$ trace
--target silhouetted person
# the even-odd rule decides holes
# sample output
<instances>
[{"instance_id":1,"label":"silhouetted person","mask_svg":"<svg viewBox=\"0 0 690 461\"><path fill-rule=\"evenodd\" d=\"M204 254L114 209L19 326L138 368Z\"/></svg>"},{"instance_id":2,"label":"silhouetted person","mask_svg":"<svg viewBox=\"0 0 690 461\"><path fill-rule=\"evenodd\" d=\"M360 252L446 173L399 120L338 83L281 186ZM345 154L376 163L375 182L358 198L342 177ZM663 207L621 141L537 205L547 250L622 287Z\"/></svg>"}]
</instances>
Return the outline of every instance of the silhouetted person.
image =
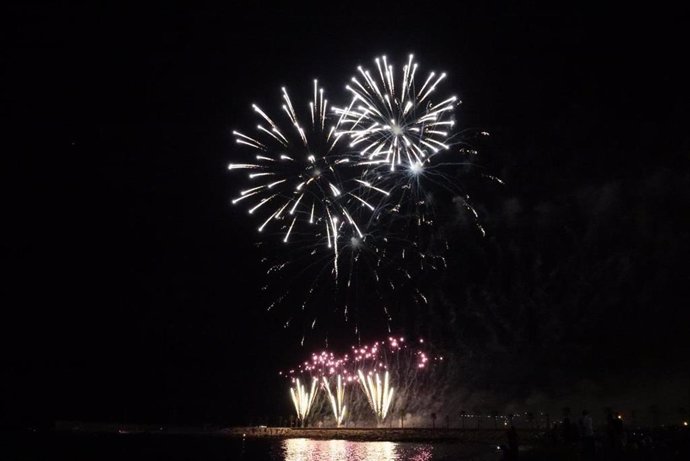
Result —
<instances>
[{"instance_id":1,"label":"silhouetted person","mask_svg":"<svg viewBox=\"0 0 690 461\"><path fill-rule=\"evenodd\" d=\"M613 421L614 429L614 439L615 443L616 451L620 452L623 450L625 443L625 435L623 426L622 415L619 413L615 413Z\"/></svg>"},{"instance_id":2,"label":"silhouetted person","mask_svg":"<svg viewBox=\"0 0 690 461\"><path fill-rule=\"evenodd\" d=\"M573 423L571 422L569 417L564 417L561 425L562 431L562 435L565 445L573 445L575 442L577 437L576 430Z\"/></svg>"},{"instance_id":3,"label":"silhouetted person","mask_svg":"<svg viewBox=\"0 0 690 461\"><path fill-rule=\"evenodd\" d=\"M593 422L591 416L587 410L583 410L582 415L579 420L580 438L581 436L583 454L585 459L593 459L595 452L595 445L593 427Z\"/></svg>"},{"instance_id":4,"label":"silhouetted person","mask_svg":"<svg viewBox=\"0 0 690 461\"><path fill-rule=\"evenodd\" d=\"M616 457L622 453L623 445L623 431L622 420L619 414L609 411L608 410L606 418L607 420L606 424L607 436L611 453Z\"/></svg>"},{"instance_id":5,"label":"silhouetted person","mask_svg":"<svg viewBox=\"0 0 690 461\"><path fill-rule=\"evenodd\" d=\"M517 460L519 451L518 449L519 445L518 436L515 426L511 424L510 428L506 432L507 442L508 440L507 449L507 459L512 460Z\"/></svg>"},{"instance_id":6,"label":"silhouetted person","mask_svg":"<svg viewBox=\"0 0 690 461\"><path fill-rule=\"evenodd\" d=\"M558 422L554 422L548 433L549 437L549 441L550 440L552 444L556 444L559 442L559 438L561 431L560 426Z\"/></svg>"}]
</instances>

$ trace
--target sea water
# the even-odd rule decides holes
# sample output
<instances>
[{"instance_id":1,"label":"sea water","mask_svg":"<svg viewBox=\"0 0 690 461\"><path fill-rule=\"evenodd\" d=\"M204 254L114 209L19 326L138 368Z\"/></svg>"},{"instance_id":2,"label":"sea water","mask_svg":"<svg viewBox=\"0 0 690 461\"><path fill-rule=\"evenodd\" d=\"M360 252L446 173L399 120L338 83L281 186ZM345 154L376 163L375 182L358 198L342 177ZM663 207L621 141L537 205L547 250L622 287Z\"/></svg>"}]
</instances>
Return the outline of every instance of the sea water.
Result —
<instances>
[{"instance_id":1,"label":"sea water","mask_svg":"<svg viewBox=\"0 0 690 461\"><path fill-rule=\"evenodd\" d=\"M224 461L238 460L243 461L409 461L497 460L501 457L493 446L447 442L423 443L376 441L319 440L301 438L273 439L242 439L217 436L203 436L132 434L77 434L53 432L40 434L0 434L0 458L16 461L54 461L66 459L73 461Z\"/></svg>"}]
</instances>

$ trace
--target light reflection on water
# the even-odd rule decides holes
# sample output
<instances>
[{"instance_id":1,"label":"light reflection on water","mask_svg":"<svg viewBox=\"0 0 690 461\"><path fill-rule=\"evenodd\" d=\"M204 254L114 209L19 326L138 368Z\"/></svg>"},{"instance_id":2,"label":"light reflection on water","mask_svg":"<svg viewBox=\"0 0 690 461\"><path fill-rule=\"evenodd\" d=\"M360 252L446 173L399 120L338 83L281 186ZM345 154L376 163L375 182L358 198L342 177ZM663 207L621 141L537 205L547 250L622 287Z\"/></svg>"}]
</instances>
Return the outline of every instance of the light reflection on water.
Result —
<instances>
[{"instance_id":1,"label":"light reflection on water","mask_svg":"<svg viewBox=\"0 0 690 461\"><path fill-rule=\"evenodd\" d=\"M394 442L378 441L359 442L340 440L315 440L301 438L297 439L287 439L282 442L282 448L285 461L428 461L432 459L432 445L420 444L405 444L404 447Z\"/></svg>"}]
</instances>

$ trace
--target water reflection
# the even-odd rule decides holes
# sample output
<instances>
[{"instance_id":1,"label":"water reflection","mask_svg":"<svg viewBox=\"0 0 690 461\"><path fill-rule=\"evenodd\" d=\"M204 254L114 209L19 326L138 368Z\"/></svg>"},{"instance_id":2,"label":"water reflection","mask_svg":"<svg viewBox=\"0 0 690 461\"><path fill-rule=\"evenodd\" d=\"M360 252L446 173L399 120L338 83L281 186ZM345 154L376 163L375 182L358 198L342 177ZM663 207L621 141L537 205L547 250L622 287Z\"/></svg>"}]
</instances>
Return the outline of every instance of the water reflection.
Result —
<instances>
[{"instance_id":1,"label":"water reflection","mask_svg":"<svg viewBox=\"0 0 690 461\"><path fill-rule=\"evenodd\" d=\"M284 439L282 447L285 461L413 461L427 461L432 459L432 445L401 446L393 442L378 441L370 442L357 442L341 440L314 440L302 438L298 439Z\"/></svg>"}]
</instances>

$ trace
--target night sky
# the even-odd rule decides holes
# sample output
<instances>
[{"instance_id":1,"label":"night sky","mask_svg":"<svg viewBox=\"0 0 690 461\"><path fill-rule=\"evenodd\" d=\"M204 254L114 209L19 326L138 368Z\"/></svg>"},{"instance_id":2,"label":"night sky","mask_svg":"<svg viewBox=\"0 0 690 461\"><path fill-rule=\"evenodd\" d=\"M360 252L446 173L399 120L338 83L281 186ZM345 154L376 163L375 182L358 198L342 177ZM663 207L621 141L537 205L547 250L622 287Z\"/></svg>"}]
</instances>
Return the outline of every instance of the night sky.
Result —
<instances>
[{"instance_id":1,"label":"night sky","mask_svg":"<svg viewBox=\"0 0 690 461\"><path fill-rule=\"evenodd\" d=\"M434 283L432 305L418 319L462 360L467 392L495 392L504 401L526 402L537 394L564 400L570 391L595 388L601 398L618 393L636 397L689 379L689 251L690 145L684 29L677 11L650 8L536 4L529 2L469 2L452 10L427 2L401 2L384 8L337 1L314 8L288 3L230 2L208 7L71 5L17 2L3 13L2 93L2 265L0 341L0 421L76 420L199 423L242 423L289 411L277 371L302 359L311 350L300 346L301 331L283 329L278 317L266 312L259 291L264 282L254 223L229 202L236 192L235 178L225 167L239 155L230 132L256 123L249 104L276 105L281 85L299 89L317 77L334 95L359 66L384 53L398 61L413 53L423 69L447 71L446 85L464 100L456 115L459 125L490 131L478 154L483 169L501 178L506 185L476 183L471 191L487 236L480 239L460 216L445 227L455 248L448 271ZM659 405L690 407L690 396L659 391Z\"/></svg>"}]
</instances>

